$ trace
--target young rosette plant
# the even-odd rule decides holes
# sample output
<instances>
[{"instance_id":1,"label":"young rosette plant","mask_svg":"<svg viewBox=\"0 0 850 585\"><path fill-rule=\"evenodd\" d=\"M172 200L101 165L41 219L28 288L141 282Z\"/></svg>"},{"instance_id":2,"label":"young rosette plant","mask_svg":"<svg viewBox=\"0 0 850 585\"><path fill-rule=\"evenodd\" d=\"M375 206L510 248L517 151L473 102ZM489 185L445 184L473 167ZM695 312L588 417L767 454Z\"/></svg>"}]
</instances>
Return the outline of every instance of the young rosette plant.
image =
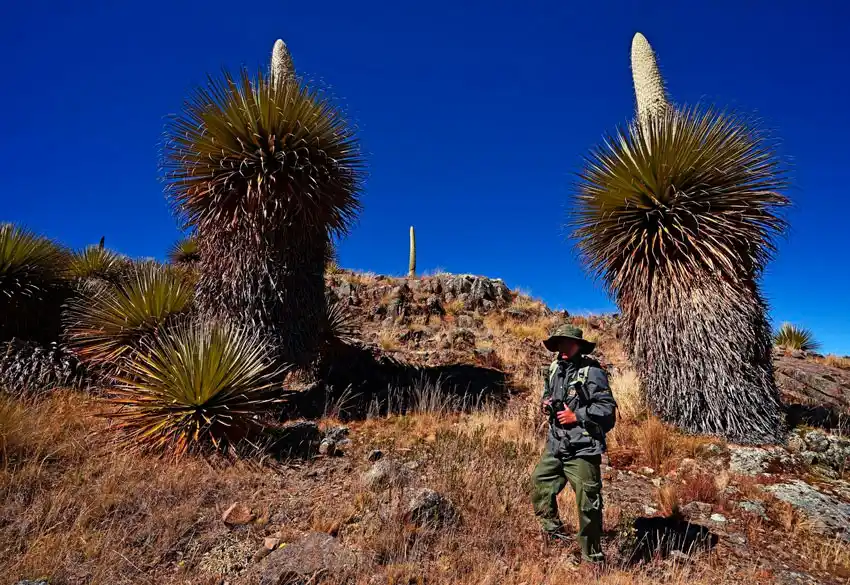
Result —
<instances>
[{"instance_id":1,"label":"young rosette plant","mask_svg":"<svg viewBox=\"0 0 850 585\"><path fill-rule=\"evenodd\" d=\"M812 352L816 351L820 348L820 344L815 338L813 333L809 330L805 328L796 326L786 321L774 335L774 342L776 346L786 350L797 350L807 352Z\"/></svg>"},{"instance_id":2,"label":"young rosette plant","mask_svg":"<svg viewBox=\"0 0 850 585\"><path fill-rule=\"evenodd\" d=\"M578 182L578 193L572 221L581 254L590 270L603 280L621 309L627 344L643 381L648 404L657 415L689 432L721 435L735 442L756 443L781 441L783 433L782 410L773 374L772 337L758 280L775 249L775 239L786 227L778 212L789 201L780 193L787 183L770 141L751 120L724 111L670 106L657 98L660 88L652 92L653 106L639 107L639 121L620 128L590 152ZM649 86L664 88L660 81Z\"/></svg>"},{"instance_id":3,"label":"young rosette plant","mask_svg":"<svg viewBox=\"0 0 850 585\"><path fill-rule=\"evenodd\" d=\"M198 88L169 126L163 164L173 205L196 236L200 256L197 292L199 309L203 316L256 327L271 341L282 360L306 366L314 358L321 341L319 333L325 307L324 271L331 239L346 233L358 211L363 169L359 146L351 126L327 97L295 77L284 43L276 43L272 74L242 72L211 77L206 87Z\"/></svg>"},{"instance_id":4,"label":"young rosette plant","mask_svg":"<svg viewBox=\"0 0 850 585\"><path fill-rule=\"evenodd\" d=\"M103 282L115 282L127 267L127 259L121 255L106 248L102 245L91 245L72 254L68 262L67 275L70 279L80 283Z\"/></svg>"},{"instance_id":5,"label":"young rosette plant","mask_svg":"<svg viewBox=\"0 0 850 585\"><path fill-rule=\"evenodd\" d=\"M174 243L170 248L168 252L168 258L171 263L178 266L185 266L190 267L196 265L200 259L200 255L198 249L198 244L196 238L190 236L181 239Z\"/></svg>"},{"instance_id":6,"label":"young rosette plant","mask_svg":"<svg viewBox=\"0 0 850 585\"><path fill-rule=\"evenodd\" d=\"M194 293L191 284L177 271L148 261L132 267L129 272L114 284L82 294L70 301L64 315L67 342L83 362L113 371L138 349L146 337L172 324L191 309Z\"/></svg>"},{"instance_id":7,"label":"young rosette plant","mask_svg":"<svg viewBox=\"0 0 850 585\"><path fill-rule=\"evenodd\" d=\"M69 294L65 276L68 254L66 249L49 239L12 224L0 224L0 342L14 337L41 342L51 342L59 336L61 305Z\"/></svg>"},{"instance_id":8,"label":"young rosette plant","mask_svg":"<svg viewBox=\"0 0 850 585\"><path fill-rule=\"evenodd\" d=\"M224 449L247 435L259 425L259 417L270 409L282 371L276 366L271 352L256 333L232 325L184 322L154 337L146 339L127 367L110 401L118 409L111 414L117 421L117 429L121 434L120 442L130 448L180 456L191 450Z\"/></svg>"}]
</instances>

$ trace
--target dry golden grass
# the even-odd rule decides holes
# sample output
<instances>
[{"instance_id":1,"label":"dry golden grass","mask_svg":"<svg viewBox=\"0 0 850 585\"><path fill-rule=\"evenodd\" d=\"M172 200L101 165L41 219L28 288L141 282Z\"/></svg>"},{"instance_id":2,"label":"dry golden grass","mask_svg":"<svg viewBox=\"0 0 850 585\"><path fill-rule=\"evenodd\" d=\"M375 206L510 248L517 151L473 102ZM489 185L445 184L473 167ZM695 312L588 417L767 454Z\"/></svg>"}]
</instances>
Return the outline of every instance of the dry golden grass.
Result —
<instances>
[{"instance_id":1,"label":"dry golden grass","mask_svg":"<svg viewBox=\"0 0 850 585\"><path fill-rule=\"evenodd\" d=\"M634 369L628 369L620 370L617 375L612 376L610 381L611 389L617 403L619 421L626 423L639 420L645 417L647 413L647 409L638 375Z\"/></svg>"},{"instance_id":2,"label":"dry golden grass","mask_svg":"<svg viewBox=\"0 0 850 585\"><path fill-rule=\"evenodd\" d=\"M850 357L842 357L834 355L829 355L818 359L819 362L829 366L841 369L850 370Z\"/></svg>"},{"instance_id":3,"label":"dry golden grass","mask_svg":"<svg viewBox=\"0 0 850 585\"><path fill-rule=\"evenodd\" d=\"M379 336L379 345L383 351L396 351L400 349L400 344L396 334L391 331L382 331Z\"/></svg>"},{"instance_id":4,"label":"dry golden grass","mask_svg":"<svg viewBox=\"0 0 850 585\"><path fill-rule=\"evenodd\" d=\"M444 309L448 315L456 316L464 311L465 307L464 302L458 299L455 299L445 304Z\"/></svg>"}]
</instances>

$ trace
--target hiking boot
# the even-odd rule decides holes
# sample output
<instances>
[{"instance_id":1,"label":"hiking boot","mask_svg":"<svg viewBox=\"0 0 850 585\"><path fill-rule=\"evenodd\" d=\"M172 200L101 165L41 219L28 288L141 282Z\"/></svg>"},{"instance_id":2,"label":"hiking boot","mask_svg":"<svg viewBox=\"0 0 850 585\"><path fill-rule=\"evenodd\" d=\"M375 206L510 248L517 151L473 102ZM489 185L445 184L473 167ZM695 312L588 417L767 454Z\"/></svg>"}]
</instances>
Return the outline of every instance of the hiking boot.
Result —
<instances>
[{"instance_id":1,"label":"hiking boot","mask_svg":"<svg viewBox=\"0 0 850 585\"><path fill-rule=\"evenodd\" d=\"M558 529L553 531L543 531L543 540L545 545L550 546L568 546L574 541L573 537L562 530Z\"/></svg>"}]
</instances>

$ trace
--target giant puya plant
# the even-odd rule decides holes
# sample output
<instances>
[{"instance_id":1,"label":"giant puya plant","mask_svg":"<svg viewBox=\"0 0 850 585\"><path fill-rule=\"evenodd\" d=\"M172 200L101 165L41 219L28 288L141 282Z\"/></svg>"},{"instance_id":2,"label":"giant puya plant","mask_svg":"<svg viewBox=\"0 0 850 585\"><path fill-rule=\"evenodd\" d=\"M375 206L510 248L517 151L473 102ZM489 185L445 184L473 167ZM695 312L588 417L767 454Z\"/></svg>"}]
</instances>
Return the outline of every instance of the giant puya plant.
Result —
<instances>
[{"instance_id":1,"label":"giant puya plant","mask_svg":"<svg viewBox=\"0 0 850 585\"><path fill-rule=\"evenodd\" d=\"M647 401L657 415L687 431L719 435L740 443L767 443L782 440L783 430L782 410L772 368L772 338L758 279L773 253L775 239L786 227L777 210L789 202L780 192L787 185L771 143L753 121L722 110L672 106L668 100L651 47L641 33L636 35L632 47L632 64L637 102L637 120L614 131L588 155L578 183L577 203L572 220L580 251L591 271L602 278L621 309L627 344L644 383Z\"/></svg>"},{"instance_id":2,"label":"giant puya plant","mask_svg":"<svg viewBox=\"0 0 850 585\"><path fill-rule=\"evenodd\" d=\"M286 362L304 365L313 361L320 342L320 331L326 308L324 270L332 237L345 233L358 211L363 165L354 131L331 101L296 76L286 45L279 39L274 46L270 73L260 72L254 75L243 69L240 73L211 77L207 85L196 90L170 124L164 162L171 200L188 228L194 228L199 258L198 305L203 316L221 319L259 332L276 347L277 357Z\"/></svg>"}]
</instances>

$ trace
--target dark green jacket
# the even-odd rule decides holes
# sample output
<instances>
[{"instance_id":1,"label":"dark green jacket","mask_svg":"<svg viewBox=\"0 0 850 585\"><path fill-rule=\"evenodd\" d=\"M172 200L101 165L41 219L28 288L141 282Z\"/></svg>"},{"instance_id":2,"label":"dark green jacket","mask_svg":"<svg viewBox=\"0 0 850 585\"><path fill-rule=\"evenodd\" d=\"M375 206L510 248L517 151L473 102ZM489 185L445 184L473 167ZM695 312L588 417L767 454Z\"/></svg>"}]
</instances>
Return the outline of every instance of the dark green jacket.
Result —
<instances>
[{"instance_id":1,"label":"dark green jacket","mask_svg":"<svg viewBox=\"0 0 850 585\"><path fill-rule=\"evenodd\" d=\"M610 390L607 375L598 362L585 356L576 356L570 360L557 359L551 364L544 383L543 399L563 400L568 407L575 412L578 422L573 425L565 426L555 421L550 423L547 439L547 449L554 455L564 458L598 455L606 451L605 434L613 428L616 417L616 403ZM581 381L585 392L577 392L576 381Z\"/></svg>"}]
</instances>

